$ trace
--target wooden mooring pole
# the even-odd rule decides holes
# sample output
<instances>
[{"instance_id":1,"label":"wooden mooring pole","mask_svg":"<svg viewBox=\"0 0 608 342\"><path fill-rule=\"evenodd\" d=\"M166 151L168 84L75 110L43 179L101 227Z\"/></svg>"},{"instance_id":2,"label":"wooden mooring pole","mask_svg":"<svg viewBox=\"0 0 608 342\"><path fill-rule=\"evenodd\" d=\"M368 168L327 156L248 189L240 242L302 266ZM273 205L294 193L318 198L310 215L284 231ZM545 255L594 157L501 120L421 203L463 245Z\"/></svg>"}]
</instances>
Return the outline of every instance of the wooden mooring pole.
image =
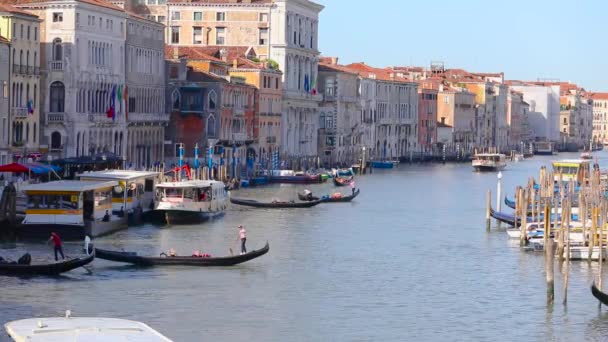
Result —
<instances>
[{"instance_id":1,"label":"wooden mooring pole","mask_svg":"<svg viewBox=\"0 0 608 342\"><path fill-rule=\"evenodd\" d=\"M554 261L555 257L554 246L554 240L549 237L551 231L550 226L550 215L551 213L549 200L547 200L545 204L544 217L545 229L544 233L545 261L545 266L547 289L547 304L551 306L554 302Z\"/></svg>"},{"instance_id":2,"label":"wooden mooring pole","mask_svg":"<svg viewBox=\"0 0 608 342\"><path fill-rule=\"evenodd\" d=\"M487 197L487 201L486 220L486 230L489 231L490 231L491 225L491 190L488 190Z\"/></svg>"}]
</instances>

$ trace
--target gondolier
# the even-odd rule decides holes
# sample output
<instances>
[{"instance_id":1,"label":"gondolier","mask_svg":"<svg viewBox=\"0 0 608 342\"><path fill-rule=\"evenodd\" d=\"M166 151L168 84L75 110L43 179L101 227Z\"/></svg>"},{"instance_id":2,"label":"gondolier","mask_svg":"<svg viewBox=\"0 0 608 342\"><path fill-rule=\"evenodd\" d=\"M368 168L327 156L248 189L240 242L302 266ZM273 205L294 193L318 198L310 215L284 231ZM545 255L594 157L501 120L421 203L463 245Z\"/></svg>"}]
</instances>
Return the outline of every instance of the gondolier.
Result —
<instances>
[{"instance_id":1,"label":"gondolier","mask_svg":"<svg viewBox=\"0 0 608 342\"><path fill-rule=\"evenodd\" d=\"M239 230L239 238L241 242L241 255L247 253L246 248L246 232L245 228L241 225L240 224L238 228Z\"/></svg>"},{"instance_id":2,"label":"gondolier","mask_svg":"<svg viewBox=\"0 0 608 342\"><path fill-rule=\"evenodd\" d=\"M350 184L350 185L352 192L353 196L355 194L355 190L356 190L355 186L355 182L353 179Z\"/></svg>"},{"instance_id":3,"label":"gondolier","mask_svg":"<svg viewBox=\"0 0 608 342\"><path fill-rule=\"evenodd\" d=\"M54 246L54 250L55 260L58 261L58 251L61 255L63 261L65 259L64 254L62 248L62 242L59 236L54 232L52 232L50 237L47 241L47 243L51 241L52 241Z\"/></svg>"}]
</instances>

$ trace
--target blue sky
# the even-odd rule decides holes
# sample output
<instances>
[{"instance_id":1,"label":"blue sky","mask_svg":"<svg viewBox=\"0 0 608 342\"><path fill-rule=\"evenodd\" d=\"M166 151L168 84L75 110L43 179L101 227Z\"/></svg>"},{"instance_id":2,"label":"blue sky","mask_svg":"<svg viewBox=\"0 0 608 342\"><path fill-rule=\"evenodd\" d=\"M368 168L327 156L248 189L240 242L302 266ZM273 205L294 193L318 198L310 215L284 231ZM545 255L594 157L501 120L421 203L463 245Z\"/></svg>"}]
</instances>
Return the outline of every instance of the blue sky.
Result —
<instances>
[{"instance_id":1,"label":"blue sky","mask_svg":"<svg viewBox=\"0 0 608 342\"><path fill-rule=\"evenodd\" d=\"M574 82L590 91L608 91L606 79L608 75L608 1L594 0L569 1L561 0L483 0L377 0L373 1L351 0L314 0L326 6L320 15L319 44L323 56L340 56L340 64L362 61L374 66L408 65L427 66L433 61L443 61L448 68L459 68L481 72L504 72L507 79L535 80L541 78Z\"/></svg>"}]
</instances>

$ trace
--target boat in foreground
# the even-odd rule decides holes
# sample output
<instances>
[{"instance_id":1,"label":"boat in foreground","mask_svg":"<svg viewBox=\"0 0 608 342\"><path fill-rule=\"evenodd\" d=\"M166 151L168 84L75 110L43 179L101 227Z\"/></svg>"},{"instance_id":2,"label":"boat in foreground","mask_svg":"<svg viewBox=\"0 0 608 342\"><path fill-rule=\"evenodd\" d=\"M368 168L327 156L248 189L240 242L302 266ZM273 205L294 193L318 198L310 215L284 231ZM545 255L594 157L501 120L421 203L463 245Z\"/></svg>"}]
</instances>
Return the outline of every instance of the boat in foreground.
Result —
<instances>
[{"instance_id":1,"label":"boat in foreground","mask_svg":"<svg viewBox=\"0 0 608 342\"><path fill-rule=\"evenodd\" d=\"M173 266L233 266L256 258L266 254L269 250L269 245L267 241L263 248L240 255L235 255L220 257L181 256L166 256L152 257L140 256L133 252L127 252L113 251L95 248L95 252L98 258L112 261L129 263L140 266L168 265Z\"/></svg>"},{"instance_id":2,"label":"boat in foreground","mask_svg":"<svg viewBox=\"0 0 608 342\"><path fill-rule=\"evenodd\" d=\"M506 166L506 157L504 154L494 153L485 153L481 154L476 154L472 162L472 165L475 171L488 171L490 172L503 170Z\"/></svg>"},{"instance_id":3,"label":"boat in foreground","mask_svg":"<svg viewBox=\"0 0 608 342\"><path fill-rule=\"evenodd\" d=\"M0 263L0 275L19 276L38 276L36 275L51 276L60 274L86 265L93 261L95 257L95 253L94 252L87 256L82 258L77 258L65 261L48 264L28 264L30 265L14 263Z\"/></svg>"},{"instance_id":4,"label":"boat in foreground","mask_svg":"<svg viewBox=\"0 0 608 342\"><path fill-rule=\"evenodd\" d=\"M607 305L608 305L608 294L607 294L603 292L595 286L595 281L594 281L591 287L591 291L594 297L598 299L602 304Z\"/></svg>"},{"instance_id":5,"label":"boat in foreground","mask_svg":"<svg viewBox=\"0 0 608 342\"><path fill-rule=\"evenodd\" d=\"M246 199L230 198L230 202L234 204L252 207L261 208L272 208L276 209L285 208L309 208L317 205L323 201L320 199L311 201L303 202L283 202L279 201L267 202L261 202L254 200Z\"/></svg>"},{"instance_id":6,"label":"boat in foreground","mask_svg":"<svg viewBox=\"0 0 608 342\"><path fill-rule=\"evenodd\" d=\"M96 341L100 342L111 341L139 341L162 342L173 342L171 340L149 326L141 322L129 320L113 318L91 317L70 317L70 312L66 311L66 317L42 317L25 319L12 321L5 324L5 330L14 342L37 341L73 341L77 342L84 341Z\"/></svg>"}]
</instances>

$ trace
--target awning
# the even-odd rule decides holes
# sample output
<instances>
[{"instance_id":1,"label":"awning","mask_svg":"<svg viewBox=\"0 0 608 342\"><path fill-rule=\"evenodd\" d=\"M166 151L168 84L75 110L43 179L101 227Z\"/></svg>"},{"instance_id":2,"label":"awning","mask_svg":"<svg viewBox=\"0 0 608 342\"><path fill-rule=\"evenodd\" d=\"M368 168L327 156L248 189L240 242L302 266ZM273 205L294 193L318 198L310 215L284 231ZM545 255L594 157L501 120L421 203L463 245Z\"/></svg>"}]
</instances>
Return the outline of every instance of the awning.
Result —
<instances>
[{"instance_id":1,"label":"awning","mask_svg":"<svg viewBox=\"0 0 608 342\"><path fill-rule=\"evenodd\" d=\"M56 166L48 165L37 163L30 163L22 164L16 163L13 163L0 166L0 172L26 173L30 172L36 174L46 174L50 172L56 172L62 169Z\"/></svg>"}]
</instances>

